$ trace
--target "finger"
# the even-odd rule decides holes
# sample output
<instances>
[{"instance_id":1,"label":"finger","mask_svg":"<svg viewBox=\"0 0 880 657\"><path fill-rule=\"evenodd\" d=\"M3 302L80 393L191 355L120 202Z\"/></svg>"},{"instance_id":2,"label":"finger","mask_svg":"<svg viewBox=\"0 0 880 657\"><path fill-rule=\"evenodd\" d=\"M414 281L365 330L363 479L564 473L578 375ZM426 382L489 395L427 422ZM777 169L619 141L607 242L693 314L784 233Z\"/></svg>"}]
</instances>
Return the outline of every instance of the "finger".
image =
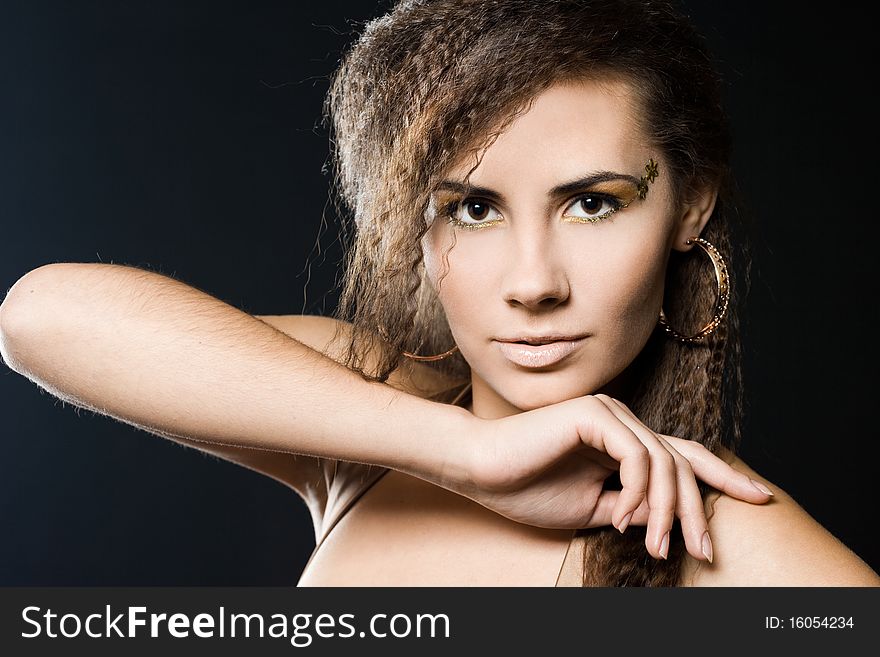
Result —
<instances>
[{"instance_id":1,"label":"finger","mask_svg":"<svg viewBox=\"0 0 880 657\"><path fill-rule=\"evenodd\" d=\"M651 511L650 518L648 522L645 543L650 554L658 559L667 557L670 535L675 516L678 496L676 466L673 456L659 440L655 434L608 395L596 395L609 409L619 421L627 426L649 450L650 460L648 491L648 501Z\"/></svg>"},{"instance_id":2,"label":"finger","mask_svg":"<svg viewBox=\"0 0 880 657\"><path fill-rule=\"evenodd\" d=\"M590 518L585 521L583 528L593 528L614 525L612 518L614 517L614 508L619 503L620 491L612 490L603 490L600 494ZM639 506L634 510L632 518L628 525L634 526L639 525L643 526L647 524L650 513L650 508L648 505L647 499L643 499Z\"/></svg>"},{"instance_id":3,"label":"finger","mask_svg":"<svg viewBox=\"0 0 880 657\"><path fill-rule=\"evenodd\" d=\"M696 475L702 480L728 495L754 503L765 503L775 496L767 482L757 482L746 474L737 470L702 444L696 441L658 433L657 436L667 441L672 447L689 461ZM613 400L635 418L632 412L621 400Z\"/></svg>"},{"instance_id":4,"label":"finger","mask_svg":"<svg viewBox=\"0 0 880 657\"><path fill-rule=\"evenodd\" d=\"M688 460L680 454L659 435L660 442L665 444L672 454L676 462L676 468L678 479L678 503L676 512L680 520L687 550L695 559L713 562L713 550L703 500L698 487L693 470Z\"/></svg>"},{"instance_id":5,"label":"finger","mask_svg":"<svg viewBox=\"0 0 880 657\"><path fill-rule=\"evenodd\" d=\"M689 461L696 475L703 481L726 494L752 503L761 504L771 500L773 495L761 491L747 474L739 471L698 442L660 434L662 438L668 441L671 446ZM769 488L768 484L762 483L765 487Z\"/></svg>"},{"instance_id":6,"label":"finger","mask_svg":"<svg viewBox=\"0 0 880 657\"><path fill-rule=\"evenodd\" d=\"M614 398L610 398L619 411L642 426L654 436L673 458L675 465L676 488L677 492L675 514L680 518L682 531L688 552L697 559L710 561L712 553L711 537L708 533L708 523L702 498L690 462L660 435L652 431L643 424L626 405Z\"/></svg>"},{"instance_id":7,"label":"finger","mask_svg":"<svg viewBox=\"0 0 880 657\"><path fill-rule=\"evenodd\" d=\"M576 426L581 439L587 446L596 448L608 454L619 463L619 476L622 488L613 513L613 525L619 528L628 515L634 512L645 497L647 489L650 462L648 450L635 434L624 424L618 421L609 408L594 396L581 398L589 405L588 412L578 414Z\"/></svg>"},{"instance_id":8,"label":"finger","mask_svg":"<svg viewBox=\"0 0 880 657\"><path fill-rule=\"evenodd\" d=\"M580 450L585 457L602 466L610 470L609 474L618 470L621 465L606 453L588 445L581 445Z\"/></svg>"}]
</instances>

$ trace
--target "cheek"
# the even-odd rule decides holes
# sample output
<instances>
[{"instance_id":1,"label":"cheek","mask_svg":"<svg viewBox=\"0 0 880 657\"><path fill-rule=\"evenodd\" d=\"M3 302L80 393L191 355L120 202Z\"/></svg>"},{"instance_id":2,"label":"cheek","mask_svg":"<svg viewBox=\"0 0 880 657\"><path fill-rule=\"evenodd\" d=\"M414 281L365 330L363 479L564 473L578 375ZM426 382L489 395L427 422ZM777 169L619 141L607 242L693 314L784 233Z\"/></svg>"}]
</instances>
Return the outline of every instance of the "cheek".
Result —
<instances>
[{"instance_id":1,"label":"cheek","mask_svg":"<svg viewBox=\"0 0 880 657\"><path fill-rule=\"evenodd\" d=\"M448 245L445 240L441 237L435 227L432 227L425 235L422 240L423 265L425 269L426 278L435 292L439 291L440 277L445 268L443 260L443 253L448 249ZM448 280L448 273L442 284L446 287Z\"/></svg>"},{"instance_id":2,"label":"cheek","mask_svg":"<svg viewBox=\"0 0 880 657\"><path fill-rule=\"evenodd\" d=\"M485 249L472 240L455 236L451 231L432 227L422 240L422 251L428 280L443 302L464 300L458 291L471 292L465 297L472 297L481 289L485 289L486 283L492 275L494 259L486 257Z\"/></svg>"},{"instance_id":3,"label":"cheek","mask_svg":"<svg viewBox=\"0 0 880 657\"><path fill-rule=\"evenodd\" d=\"M491 279L490 263L478 253L470 253L475 250L463 240L454 243L453 238L448 232L430 231L426 235L423 244L424 264L428 280L438 296L452 331L456 335L458 327L467 326L480 318L479 308L485 309L485 303L488 283ZM466 332L460 337L467 338Z\"/></svg>"},{"instance_id":4,"label":"cheek","mask_svg":"<svg viewBox=\"0 0 880 657\"><path fill-rule=\"evenodd\" d=\"M583 279L577 283L584 289L589 289L588 295L593 311L588 314L594 318L596 331L616 343L633 343L640 347L647 339L656 324L662 299L666 258L663 240L644 240L626 242L596 253L591 266L582 269Z\"/></svg>"}]
</instances>

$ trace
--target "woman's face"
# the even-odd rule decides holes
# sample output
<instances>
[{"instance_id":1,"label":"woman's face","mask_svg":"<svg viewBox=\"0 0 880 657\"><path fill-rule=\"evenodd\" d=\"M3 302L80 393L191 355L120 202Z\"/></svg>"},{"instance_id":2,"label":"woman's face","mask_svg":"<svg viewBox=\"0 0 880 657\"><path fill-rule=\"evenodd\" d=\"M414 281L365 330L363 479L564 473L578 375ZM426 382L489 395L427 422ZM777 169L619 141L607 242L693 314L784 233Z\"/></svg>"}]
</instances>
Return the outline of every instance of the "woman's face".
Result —
<instances>
[{"instance_id":1,"label":"woman's face","mask_svg":"<svg viewBox=\"0 0 880 657\"><path fill-rule=\"evenodd\" d=\"M656 324L663 299L664 274L671 247L685 249L684 239L699 234L704 218L674 207L664 159L635 128L627 87L622 83L580 82L550 87L488 149L470 178L471 190L467 196L453 190L438 190L431 203L433 222L423 241L424 261L429 280L438 294L457 345L472 369L473 412L480 417L500 417L608 389L642 350ZM584 338L540 349L501 342L551 334ZM627 177L560 191L553 189L597 172L614 172ZM443 180L462 182L476 159L462 160ZM607 196L632 202L601 220L594 221L616 205ZM468 227L452 225L441 210L457 199L451 214ZM653 183L643 178L651 158L659 165ZM649 185L643 200L637 192L640 178ZM701 207L706 220L712 207Z\"/></svg>"}]
</instances>

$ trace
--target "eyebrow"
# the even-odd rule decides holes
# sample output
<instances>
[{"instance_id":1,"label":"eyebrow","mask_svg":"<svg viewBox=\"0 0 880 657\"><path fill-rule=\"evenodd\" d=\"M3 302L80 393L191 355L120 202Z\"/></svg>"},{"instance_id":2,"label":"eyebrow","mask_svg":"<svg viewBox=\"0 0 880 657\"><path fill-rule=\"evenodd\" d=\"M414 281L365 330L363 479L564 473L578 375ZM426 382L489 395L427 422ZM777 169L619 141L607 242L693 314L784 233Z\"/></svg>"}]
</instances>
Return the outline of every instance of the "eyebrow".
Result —
<instances>
[{"instance_id":1,"label":"eyebrow","mask_svg":"<svg viewBox=\"0 0 880 657\"><path fill-rule=\"evenodd\" d=\"M549 193L549 197L557 197L569 195L595 184L615 180L627 180L636 185L640 184L640 179L630 175L612 171L604 170L590 173L579 178L553 187ZM459 181L444 180L437 187L438 191L445 190L463 194L471 194L483 196L489 199L504 202L504 196L500 193L488 188L465 184Z\"/></svg>"}]
</instances>

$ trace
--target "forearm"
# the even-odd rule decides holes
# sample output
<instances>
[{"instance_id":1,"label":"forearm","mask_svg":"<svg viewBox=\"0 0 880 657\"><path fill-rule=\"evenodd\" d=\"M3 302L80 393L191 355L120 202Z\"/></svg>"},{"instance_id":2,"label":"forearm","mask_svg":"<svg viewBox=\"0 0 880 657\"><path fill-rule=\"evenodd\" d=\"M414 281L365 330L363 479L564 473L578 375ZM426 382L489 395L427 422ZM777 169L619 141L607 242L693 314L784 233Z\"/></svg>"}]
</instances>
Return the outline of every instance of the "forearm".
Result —
<instances>
[{"instance_id":1,"label":"forearm","mask_svg":"<svg viewBox=\"0 0 880 657\"><path fill-rule=\"evenodd\" d=\"M462 476L465 432L469 415L462 409L421 399L383 384L367 382L351 370L250 315L195 288L157 273L116 265L70 263L41 268L21 278L10 291L0 310L2 356L10 367L62 399L146 429L202 441L242 445L382 465L440 483L448 477Z\"/></svg>"}]
</instances>

